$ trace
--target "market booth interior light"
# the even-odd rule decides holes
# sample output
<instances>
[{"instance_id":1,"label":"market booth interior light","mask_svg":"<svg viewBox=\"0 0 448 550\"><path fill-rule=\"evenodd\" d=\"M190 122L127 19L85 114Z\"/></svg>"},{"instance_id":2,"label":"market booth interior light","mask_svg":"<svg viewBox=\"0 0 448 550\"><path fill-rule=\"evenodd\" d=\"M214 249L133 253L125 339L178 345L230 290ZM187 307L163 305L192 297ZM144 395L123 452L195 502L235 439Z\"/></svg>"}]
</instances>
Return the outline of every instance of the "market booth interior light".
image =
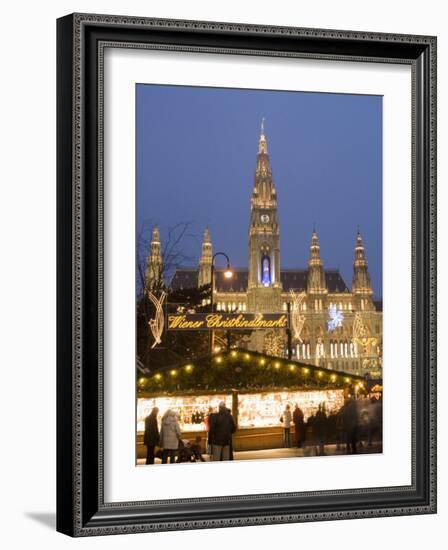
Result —
<instances>
[{"instance_id":1,"label":"market booth interior light","mask_svg":"<svg viewBox=\"0 0 448 550\"><path fill-rule=\"evenodd\" d=\"M305 420L318 410L319 405L325 403L327 413L338 410L344 403L344 391L340 389L324 389L320 390L298 391L277 391L253 393L238 393L238 428L270 427L282 425L279 418L288 403L293 409L296 404L304 411ZM175 410L178 415L182 431L205 431L205 417L211 408L216 412L221 401L225 402L227 408L232 409L232 394L223 392L206 395L165 396L138 398L137 423L137 430L141 433L144 429L144 420L154 407L158 407L160 418L168 408Z\"/></svg>"}]
</instances>

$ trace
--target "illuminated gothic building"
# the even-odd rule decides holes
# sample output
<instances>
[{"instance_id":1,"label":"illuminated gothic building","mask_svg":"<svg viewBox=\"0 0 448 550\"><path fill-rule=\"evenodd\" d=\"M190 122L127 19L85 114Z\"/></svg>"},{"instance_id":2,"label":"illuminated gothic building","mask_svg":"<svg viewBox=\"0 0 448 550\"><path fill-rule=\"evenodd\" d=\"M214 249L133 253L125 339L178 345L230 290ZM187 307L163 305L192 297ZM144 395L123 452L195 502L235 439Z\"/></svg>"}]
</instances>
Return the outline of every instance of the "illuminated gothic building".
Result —
<instances>
[{"instance_id":1,"label":"illuminated gothic building","mask_svg":"<svg viewBox=\"0 0 448 550\"><path fill-rule=\"evenodd\" d=\"M347 286L338 270L324 268L317 232L312 231L307 269L282 269L280 257L280 228L277 211L277 192L274 184L264 129L262 124L255 170L248 235L248 268L236 268L231 279L224 278L224 269L215 268L214 295L215 310L221 312L274 313L290 311L295 317L299 329L293 336L292 355L296 360L325 367L364 375L381 376L382 338L382 318L381 303L373 301L373 293L361 233L357 233L355 240L352 289ZM210 283L213 251L211 235L207 227L204 232L199 267L179 267L171 280L171 287L175 289L206 285ZM253 331L250 337L245 334L238 346L279 356L287 354L285 330L270 331ZM153 286L153 277L160 269L160 236L155 228L147 268L148 285Z\"/></svg>"}]
</instances>

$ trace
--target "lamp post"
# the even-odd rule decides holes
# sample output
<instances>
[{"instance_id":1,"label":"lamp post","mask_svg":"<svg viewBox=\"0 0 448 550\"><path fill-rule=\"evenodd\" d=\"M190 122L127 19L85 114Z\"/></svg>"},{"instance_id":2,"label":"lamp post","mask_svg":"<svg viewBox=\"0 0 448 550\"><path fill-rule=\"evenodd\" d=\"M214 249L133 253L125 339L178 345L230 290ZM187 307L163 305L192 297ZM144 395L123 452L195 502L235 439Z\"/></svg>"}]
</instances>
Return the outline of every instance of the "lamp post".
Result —
<instances>
[{"instance_id":1,"label":"lamp post","mask_svg":"<svg viewBox=\"0 0 448 550\"><path fill-rule=\"evenodd\" d=\"M211 269L211 297L210 299L211 311L213 314L214 306L214 277L215 267L214 263L217 256L223 256L226 260L227 264L226 269L224 272L224 277L227 279L231 279L233 276L233 272L231 269L229 256L223 252L217 252L212 256ZM211 353L213 353L214 343L214 332L212 329L211 333L210 344Z\"/></svg>"}]
</instances>

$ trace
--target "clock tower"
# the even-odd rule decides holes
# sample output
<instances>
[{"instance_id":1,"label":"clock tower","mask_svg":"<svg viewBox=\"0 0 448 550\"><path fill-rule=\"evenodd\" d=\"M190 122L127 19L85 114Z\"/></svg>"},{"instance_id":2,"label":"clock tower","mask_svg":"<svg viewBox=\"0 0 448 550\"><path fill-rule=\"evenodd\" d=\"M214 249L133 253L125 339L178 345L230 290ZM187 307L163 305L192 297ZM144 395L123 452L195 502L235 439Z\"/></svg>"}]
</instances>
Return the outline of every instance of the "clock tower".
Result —
<instances>
[{"instance_id":1,"label":"clock tower","mask_svg":"<svg viewBox=\"0 0 448 550\"><path fill-rule=\"evenodd\" d=\"M249 248L248 253L249 257L248 290L248 311L255 312L277 312L281 310L281 295L282 287L280 279L280 236L277 209L277 199L275 186L272 177L272 171L268 154L266 138L264 132L264 118L262 121L251 202L251 211L249 231Z\"/></svg>"}]
</instances>

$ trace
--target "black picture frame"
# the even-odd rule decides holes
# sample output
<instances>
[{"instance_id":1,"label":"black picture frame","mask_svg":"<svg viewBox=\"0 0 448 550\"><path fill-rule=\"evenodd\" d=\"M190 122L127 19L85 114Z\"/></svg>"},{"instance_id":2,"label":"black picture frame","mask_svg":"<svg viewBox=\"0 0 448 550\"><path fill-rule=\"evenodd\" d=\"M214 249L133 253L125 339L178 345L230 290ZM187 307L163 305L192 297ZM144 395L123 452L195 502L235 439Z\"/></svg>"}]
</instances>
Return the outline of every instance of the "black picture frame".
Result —
<instances>
[{"instance_id":1,"label":"black picture frame","mask_svg":"<svg viewBox=\"0 0 448 550\"><path fill-rule=\"evenodd\" d=\"M72 14L57 20L57 328L57 530L70 536L82 536L219 527L432 513L436 512L436 37L222 23L86 14ZM412 165L412 358L412 482L410 486L239 496L162 501L105 503L102 474L103 333L103 282L102 91L102 57L105 45L111 43L124 47L152 46L181 50L278 56L388 63L404 63L412 66L412 116L413 138Z\"/></svg>"}]
</instances>

